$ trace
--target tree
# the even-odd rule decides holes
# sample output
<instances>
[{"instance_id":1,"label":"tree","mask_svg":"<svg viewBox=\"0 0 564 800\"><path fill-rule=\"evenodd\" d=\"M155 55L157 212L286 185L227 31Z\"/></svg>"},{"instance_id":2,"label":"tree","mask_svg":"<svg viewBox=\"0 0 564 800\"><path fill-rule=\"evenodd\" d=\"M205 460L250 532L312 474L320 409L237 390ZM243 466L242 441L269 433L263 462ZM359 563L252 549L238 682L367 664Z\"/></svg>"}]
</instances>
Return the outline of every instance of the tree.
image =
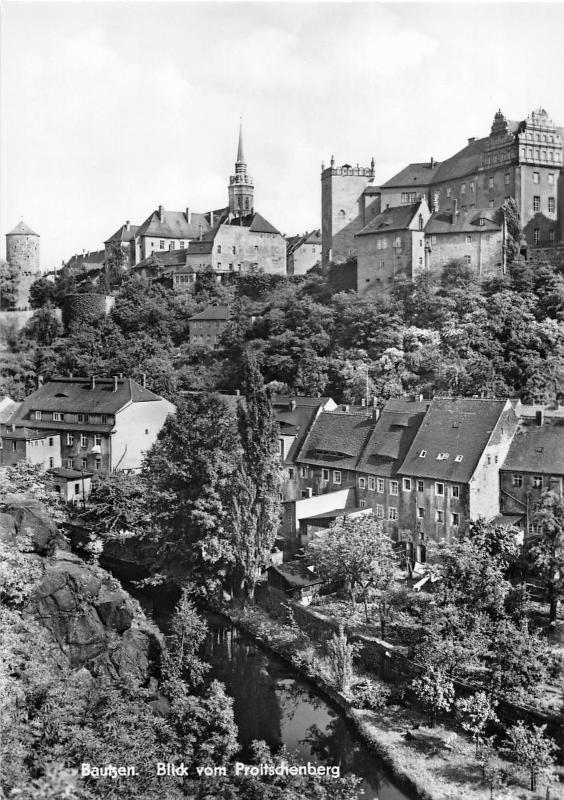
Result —
<instances>
[{"instance_id":1,"label":"tree","mask_svg":"<svg viewBox=\"0 0 564 800\"><path fill-rule=\"evenodd\" d=\"M496 701L492 701L485 692L481 691L468 698L459 698L456 702L456 710L461 722L463 729L470 733L476 744L476 756L478 756L483 733L488 724L497 720L495 712Z\"/></svg>"},{"instance_id":2,"label":"tree","mask_svg":"<svg viewBox=\"0 0 564 800\"><path fill-rule=\"evenodd\" d=\"M33 309L38 309L48 305L56 305L56 293L54 281L44 277L40 277L32 283L29 293L30 301L30 307Z\"/></svg>"},{"instance_id":3,"label":"tree","mask_svg":"<svg viewBox=\"0 0 564 800\"><path fill-rule=\"evenodd\" d=\"M0 310L11 310L15 309L17 299L19 278L20 278L18 267L4 260L0 260Z\"/></svg>"},{"instance_id":4,"label":"tree","mask_svg":"<svg viewBox=\"0 0 564 800\"><path fill-rule=\"evenodd\" d=\"M358 592L364 605L365 615L368 622L368 602L372 592L379 590L384 593L391 584L395 566L395 556L391 540L383 531L381 522L371 515L356 518L346 517L337 520L329 529L326 535L308 544L307 555L314 563L321 576L330 581L345 581L354 609Z\"/></svg>"},{"instance_id":5,"label":"tree","mask_svg":"<svg viewBox=\"0 0 564 800\"><path fill-rule=\"evenodd\" d=\"M205 639L207 631L207 622L197 614L194 604L188 597L186 590L183 590L170 624L170 632L166 639L166 646L162 661L162 671L165 678L163 689L173 700L178 693L180 684L186 684L192 689L200 685L203 681L204 676L210 667L198 657L198 653Z\"/></svg>"},{"instance_id":6,"label":"tree","mask_svg":"<svg viewBox=\"0 0 564 800\"><path fill-rule=\"evenodd\" d=\"M153 530L146 544L153 549L154 572L166 574L181 585L190 580L204 593L216 592L225 581L234 559L229 518L232 505L233 478L239 455L239 445L233 416L225 402L217 395L201 394L179 399L176 414L168 417L146 459L145 474L148 501L153 521Z\"/></svg>"},{"instance_id":7,"label":"tree","mask_svg":"<svg viewBox=\"0 0 564 800\"><path fill-rule=\"evenodd\" d=\"M429 727L435 727L438 715L442 712L448 711L452 706L454 699L454 687L452 681L447 676L444 670L436 667L430 667L421 677L417 678L412 681L412 687L417 697L423 704L427 711L429 723Z\"/></svg>"},{"instance_id":8,"label":"tree","mask_svg":"<svg viewBox=\"0 0 564 800\"><path fill-rule=\"evenodd\" d=\"M533 525L536 533L526 538L525 549L532 565L546 585L549 599L549 624L554 625L556 621L558 604L564 593L564 498L551 491L544 493L541 500L541 508L533 515Z\"/></svg>"},{"instance_id":9,"label":"tree","mask_svg":"<svg viewBox=\"0 0 564 800\"><path fill-rule=\"evenodd\" d=\"M26 337L33 339L40 345L49 347L58 338L63 335L63 326L55 314L52 307L49 304L41 308L38 308L28 322L25 327L24 333Z\"/></svg>"},{"instance_id":10,"label":"tree","mask_svg":"<svg viewBox=\"0 0 564 800\"><path fill-rule=\"evenodd\" d=\"M518 255L519 256L524 245L524 240L520 217L519 206L514 198L508 197L502 205L501 210L503 215L506 228L506 260L508 265L511 265Z\"/></svg>"},{"instance_id":11,"label":"tree","mask_svg":"<svg viewBox=\"0 0 564 800\"><path fill-rule=\"evenodd\" d=\"M338 690L346 693L350 688L352 682L354 670L353 665L353 660L356 648L355 645L349 643L347 637L344 626L340 625L338 635L334 634L327 644L327 651L331 673L335 684Z\"/></svg>"},{"instance_id":12,"label":"tree","mask_svg":"<svg viewBox=\"0 0 564 800\"><path fill-rule=\"evenodd\" d=\"M237 421L241 453L233 479L231 495L231 524L234 559L234 575L249 598L253 599L256 581L261 569L267 565L279 525L280 507L279 497L280 473L278 454L278 434L270 399L264 388L262 376L253 357L247 354L244 367L244 389L245 403L238 402Z\"/></svg>"},{"instance_id":13,"label":"tree","mask_svg":"<svg viewBox=\"0 0 564 800\"><path fill-rule=\"evenodd\" d=\"M548 779L555 762L554 754L558 749L556 743L551 739L545 736L546 725L538 726L532 725L528 727L524 725L523 720L508 729L506 746L503 748L505 753L528 771L531 791L536 791L538 779L543 777Z\"/></svg>"}]
</instances>

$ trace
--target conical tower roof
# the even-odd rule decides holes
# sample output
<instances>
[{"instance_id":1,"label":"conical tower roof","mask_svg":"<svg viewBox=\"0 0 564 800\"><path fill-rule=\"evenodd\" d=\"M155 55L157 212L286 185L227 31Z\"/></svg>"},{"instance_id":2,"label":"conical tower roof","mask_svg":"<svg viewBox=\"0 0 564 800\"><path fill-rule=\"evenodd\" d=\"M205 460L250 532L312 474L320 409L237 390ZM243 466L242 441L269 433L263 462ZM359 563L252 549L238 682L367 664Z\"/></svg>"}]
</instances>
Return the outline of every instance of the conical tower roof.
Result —
<instances>
[{"instance_id":1,"label":"conical tower roof","mask_svg":"<svg viewBox=\"0 0 564 800\"><path fill-rule=\"evenodd\" d=\"M27 235L40 236L35 232L22 220L16 226L13 230L6 234L7 236L16 235Z\"/></svg>"},{"instance_id":2,"label":"conical tower roof","mask_svg":"<svg viewBox=\"0 0 564 800\"><path fill-rule=\"evenodd\" d=\"M239 133L238 147L236 163L245 163L243 144L242 120L241 119Z\"/></svg>"}]
</instances>

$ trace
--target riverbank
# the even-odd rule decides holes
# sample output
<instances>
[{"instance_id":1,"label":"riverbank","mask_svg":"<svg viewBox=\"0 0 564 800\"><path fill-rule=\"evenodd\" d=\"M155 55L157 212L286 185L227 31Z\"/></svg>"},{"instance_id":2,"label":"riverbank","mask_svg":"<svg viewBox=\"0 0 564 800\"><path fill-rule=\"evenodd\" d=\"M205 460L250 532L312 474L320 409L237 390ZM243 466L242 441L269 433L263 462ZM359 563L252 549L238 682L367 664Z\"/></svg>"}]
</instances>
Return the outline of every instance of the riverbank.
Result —
<instances>
[{"instance_id":1,"label":"riverbank","mask_svg":"<svg viewBox=\"0 0 564 800\"><path fill-rule=\"evenodd\" d=\"M475 745L469 738L440 725L433 728L426 727L424 717L415 709L392 704L379 711L369 711L355 708L350 699L331 685L329 673L319 646L294 627L273 619L262 609L256 606L239 608L223 607L217 610L259 644L283 659L304 678L309 681L337 707L352 726L363 745L383 762L395 782L403 791L420 800L485 800L497 799L537 800L546 797L544 786L537 794L528 790L514 764L504 761L502 766L509 775L507 785L491 794L475 756ZM554 800L563 797L559 784L552 784L550 797Z\"/></svg>"}]
</instances>

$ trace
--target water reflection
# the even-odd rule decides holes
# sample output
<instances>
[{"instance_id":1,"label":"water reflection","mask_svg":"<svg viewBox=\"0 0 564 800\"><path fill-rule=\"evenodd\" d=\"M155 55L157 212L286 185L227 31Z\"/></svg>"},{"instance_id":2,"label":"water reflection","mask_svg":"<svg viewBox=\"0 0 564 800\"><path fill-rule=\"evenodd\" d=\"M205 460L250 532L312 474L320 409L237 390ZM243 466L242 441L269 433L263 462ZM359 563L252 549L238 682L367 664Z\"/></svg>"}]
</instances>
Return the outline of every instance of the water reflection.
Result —
<instances>
[{"instance_id":1,"label":"water reflection","mask_svg":"<svg viewBox=\"0 0 564 800\"><path fill-rule=\"evenodd\" d=\"M224 619L210 614L208 618L209 629L204 656L212 666L212 677L224 682L228 692L234 699L234 710L244 757L249 757L250 743L255 739L264 739L272 749L283 744L294 753L298 762L326 763L340 766L342 775L353 773L363 778L364 800L407 800L407 796L392 785L382 772L381 765L354 738L345 720L308 684L296 679L281 660L259 648L243 634L226 623Z\"/></svg>"}]
</instances>

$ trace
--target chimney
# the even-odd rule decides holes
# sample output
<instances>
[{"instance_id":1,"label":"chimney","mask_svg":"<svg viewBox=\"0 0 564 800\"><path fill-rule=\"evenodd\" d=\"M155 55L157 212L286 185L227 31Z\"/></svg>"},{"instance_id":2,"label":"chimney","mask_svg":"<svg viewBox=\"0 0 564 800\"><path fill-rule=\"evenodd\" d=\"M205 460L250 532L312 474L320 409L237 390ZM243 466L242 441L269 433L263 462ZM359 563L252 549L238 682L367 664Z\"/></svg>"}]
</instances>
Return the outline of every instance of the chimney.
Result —
<instances>
[{"instance_id":1,"label":"chimney","mask_svg":"<svg viewBox=\"0 0 564 800\"><path fill-rule=\"evenodd\" d=\"M373 423L375 423L379 420L380 416L380 408L375 406L372 410L372 419Z\"/></svg>"},{"instance_id":2,"label":"chimney","mask_svg":"<svg viewBox=\"0 0 564 800\"><path fill-rule=\"evenodd\" d=\"M96 385L96 380L95 376L91 376L90 379L90 389L93 390L95 389Z\"/></svg>"},{"instance_id":3,"label":"chimney","mask_svg":"<svg viewBox=\"0 0 564 800\"><path fill-rule=\"evenodd\" d=\"M128 219L125 224L125 230L128 231L130 230L130 222Z\"/></svg>"},{"instance_id":4,"label":"chimney","mask_svg":"<svg viewBox=\"0 0 564 800\"><path fill-rule=\"evenodd\" d=\"M213 227L214 223L214 212L212 211L210 211L210 227Z\"/></svg>"},{"instance_id":5,"label":"chimney","mask_svg":"<svg viewBox=\"0 0 564 800\"><path fill-rule=\"evenodd\" d=\"M459 213L458 208L458 200L456 197L453 202L452 219L452 223L454 224L455 223Z\"/></svg>"},{"instance_id":6,"label":"chimney","mask_svg":"<svg viewBox=\"0 0 564 800\"><path fill-rule=\"evenodd\" d=\"M159 219L161 223L164 222L164 207L161 205L159 205L158 210Z\"/></svg>"},{"instance_id":7,"label":"chimney","mask_svg":"<svg viewBox=\"0 0 564 800\"><path fill-rule=\"evenodd\" d=\"M191 224L191 213L189 207L186 207L186 215L187 223L190 224Z\"/></svg>"},{"instance_id":8,"label":"chimney","mask_svg":"<svg viewBox=\"0 0 564 800\"><path fill-rule=\"evenodd\" d=\"M543 425L543 420L544 416L542 408L541 410L536 410L536 425L540 427L541 426Z\"/></svg>"},{"instance_id":9,"label":"chimney","mask_svg":"<svg viewBox=\"0 0 564 800\"><path fill-rule=\"evenodd\" d=\"M146 388L146 374L144 371L141 376L141 384L143 388Z\"/></svg>"},{"instance_id":10,"label":"chimney","mask_svg":"<svg viewBox=\"0 0 564 800\"><path fill-rule=\"evenodd\" d=\"M432 170L436 166L436 162L433 156L432 158L431 156L430 161L430 167Z\"/></svg>"},{"instance_id":11,"label":"chimney","mask_svg":"<svg viewBox=\"0 0 564 800\"><path fill-rule=\"evenodd\" d=\"M113 392L117 392L118 390L118 377L119 376L115 375L113 377Z\"/></svg>"},{"instance_id":12,"label":"chimney","mask_svg":"<svg viewBox=\"0 0 564 800\"><path fill-rule=\"evenodd\" d=\"M468 138L468 144L470 144L476 141L476 137L472 137Z\"/></svg>"}]
</instances>

